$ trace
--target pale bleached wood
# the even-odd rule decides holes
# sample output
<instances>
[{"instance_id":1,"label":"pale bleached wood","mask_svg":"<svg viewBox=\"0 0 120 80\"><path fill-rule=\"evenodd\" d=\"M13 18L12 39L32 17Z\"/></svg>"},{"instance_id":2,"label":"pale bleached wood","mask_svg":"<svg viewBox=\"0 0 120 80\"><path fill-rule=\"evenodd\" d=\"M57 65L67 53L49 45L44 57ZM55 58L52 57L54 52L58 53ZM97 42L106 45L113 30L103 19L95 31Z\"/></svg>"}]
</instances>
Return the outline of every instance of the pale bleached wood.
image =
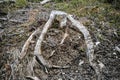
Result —
<instances>
[{"instance_id":1,"label":"pale bleached wood","mask_svg":"<svg viewBox=\"0 0 120 80\"><path fill-rule=\"evenodd\" d=\"M40 33L40 29L39 28L33 32L27 40L23 46L19 57L21 59L23 59L27 52L29 46L33 38L36 34Z\"/></svg>"},{"instance_id":2,"label":"pale bleached wood","mask_svg":"<svg viewBox=\"0 0 120 80\"><path fill-rule=\"evenodd\" d=\"M95 56L94 56L94 44L93 43L89 31L87 29L83 24L81 24L79 21L76 20L72 17L72 15L69 15L67 16L68 18L72 23L73 26L77 27L81 33L82 32L83 35L84 35L85 42L87 47L86 54L87 55L90 64L93 68L94 69L97 75L97 80L101 80L101 75L100 72L104 68L104 64L103 63L97 60L97 62L94 61L95 58ZM102 64L102 66L101 65ZM97 62L98 62L98 63Z\"/></svg>"},{"instance_id":3,"label":"pale bleached wood","mask_svg":"<svg viewBox=\"0 0 120 80\"><path fill-rule=\"evenodd\" d=\"M95 59L94 54L94 45L92 41L91 36L89 32L86 27L77 20L75 20L72 16L72 15L65 13L65 12L53 10L50 15L49 19L48 20L44 26L42 31L39 37L39 39L38 39L35 47L34 54L37 58L37 61L43 65L44 67L49 68L68 68L68 66L62 66L64 67L49 64L44 58L43 58L41 49L42 43L47 32L50 27L51 27L52 23L54 20L57 14L57 16L64 16L66 17L63 17L67 19L62 19L65 21L61 21L60 23L64 23L65 26L67 21L66 20L69 20L72 24L72 25L78 29L84 36L85 41L86 45L87 49L86 47L87 51L86 49L86 54L88 58L90 64L93 68L98 76L99 76L100 72L100 68L101 69L99 65L99 64L98 64L93 60ZM100 62L100 65L101 64L100 60L98 63ZM63 41L61 42L62 44L63 42ZM101 77L97 78L100 79L100 78ZM63 39L64 40L64 36ZM63 25L62 26L63 28Z\"/></svg>"},{"instance_id":4,"label":"pale bleached wood","mask_svg":"<svg viewBox=\"0 0 120 80\"><path fill-rule=\"evenodd\" d=\"M50 17L44 26L40 36L38 40L37 41L34 52L34 54L43 66L49 68L67 68L70 66L58 66L49 64L44 58L43 58L41 49L42 43L44 39L45 35L46 34L48 29L51 27L52 23L54 20L56 15L62 15L66 13L60 11L56 12L58 11L52 11L50 15ZM58 14L58 12L59 12L59 13Z\"/></svg>"}]
</instances>

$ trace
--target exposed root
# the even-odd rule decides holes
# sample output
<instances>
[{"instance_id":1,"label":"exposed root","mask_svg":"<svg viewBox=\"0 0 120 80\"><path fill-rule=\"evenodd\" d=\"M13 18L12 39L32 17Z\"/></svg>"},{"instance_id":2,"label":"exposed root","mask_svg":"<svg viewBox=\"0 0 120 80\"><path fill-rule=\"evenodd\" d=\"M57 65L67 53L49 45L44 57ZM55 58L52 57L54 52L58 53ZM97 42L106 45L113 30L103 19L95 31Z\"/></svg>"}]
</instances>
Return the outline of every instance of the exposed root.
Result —
<instances>
[{"instance_id":1,"label":"exposed root","mask_svg":"<svg viewBox=\"0 0 120 80\"><path fill-rule=\"evenodd\" d=\"M26 53L28 49L29 45L31 42L33 38L33 36L34 36L39 33L40 33L40 29L39 28L33 32L27 40L24 45L20 54L19 58L22 59L23 59L26 54Z\"/></svg>"},{"instance_id":2,"label":"exposed root","mask_svg":"<svg viewBox=\"0 0 120 80\"><path fill-rule=\"evenodd\" d=\"M64 13L65 12L60 12L60 14L59 14L56 12L51 12L49 20L47 21L44 27L38 40L37 41L35 48L34 54L36 57L37 61L45 67L48 68L69 68L65 66L66 67L62 66L64 67L53 65L49 65L51 64L47 63L47 61L43 58L41 49L41 45L45 36L45 35L50 27L51 27L52 23L54 20L56 15L63 15Z\"/></svg>"},{"instance_id":3,"label":"exposed root","mask_svg":"<svg viewBox=\"0 0 120 80\"><path fill-rule=\"evenodd\" d=\"M84 27L86 26L84 26L78 21L74 19L73 19L71 15L68 15L68 19L72 22L72 25L78 28L81 33L82 31L82 33L84 36L85 41L87 48L87 49L86 53L90 64L93 68L95 71L97 75L97 76L101 76L100 75L100 70L101 72L100 67L94 60L94 45L92 41L91 37L88 30ZM98 78L98 80L101 78L99 77Z\"/></svg>"},{"instance_id":4,"label":"exposed root","mask_svg":"<svg viewBox=\"0 0 120 80\"><path fill-rule=\"evenodd\" d=\"M61 15L67 15L65 16L69 19L73 26L77 27L78 28L81 33L82 31L82 33L84 36L85 41L87 48L86 54L87 54L90 64L93 68L98 76L100 75L101 68L102 67L98 65L94 60L94 45L92 41L91 37L88 30L84 27L86 26L84 26L78 21L73 18L72 15L70 15L66 13L59 11L54 11L52 12L59 15L63 14ZM100 77L97 78L100 79Z\"/></svg>"},{"instance_id":5,"label":"exposed root","mask_svg":"<svg viewBox=\"0 0 120 80\"><path fill-rule=\"evenodd\" d=\"M35 57L34 56L32 67L35 65L34 60L35 59L37 59L36 60L39 64L43 65L44 68L46 73L48 73L47 68L67 68L70 66L58 66L49 64L44 58L43 58L41 49L42 43L46 34L48 30L51 26L53 22L56 17L56 15L59 16L64 16L64 18L63 19L59 21L61 25L61 27L66 26L67 18L72 24L72 25L76 27L84 36L85 41L87 49L86 54L88 58L90 65L92 66L96 73L98 77L99 80L100 78L100 72L103 67L103 65L100 61L97 63L101 63L99 64L97 64L94 60L95 56L94 58L94 45L92 41L91 37L88 30L87 30L85 26L78 21L73 18L72 15L66 13L61 11L57 11L53 10L50 15L50 16L48 20L44 26L40 36L39 37L36 44L34 52ZM24 48L23 46L23 51L21 52L23 52L21 56L22 59L25 55L29 44L33 36L34 34L35 36L35 32L34 31L33 35L31 35L25 44ZM62 40L60 44L63 44L64 41L68 35L67 32L67 28L66 30ZM51 55L54 55L52 54L56 51L53 51Z\"/></svg>"}]
</instances>

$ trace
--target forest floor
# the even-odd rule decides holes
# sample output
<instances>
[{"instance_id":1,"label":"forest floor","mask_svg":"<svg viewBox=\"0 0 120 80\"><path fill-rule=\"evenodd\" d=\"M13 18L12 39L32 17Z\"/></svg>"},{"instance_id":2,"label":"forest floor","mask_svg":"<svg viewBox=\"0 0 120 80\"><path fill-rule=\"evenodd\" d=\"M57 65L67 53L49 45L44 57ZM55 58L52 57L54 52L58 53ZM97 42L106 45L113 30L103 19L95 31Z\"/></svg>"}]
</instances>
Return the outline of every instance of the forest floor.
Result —
<instances>
[{"instance_id":1,"label":"forest floor","mask_svg":"<svg viewBox=\"0 0 120 80\"><path fill-rule=\"evenodd\" d=\"M110 4L107 4L92 0L93 2L89 2L80 0L80 2L75 1L63 2L51 2L44 5L42 11L44 12L49 11L46 9L55 10L60 10L72 14L76 16L75 18L81 22L86 26L90 33L93 41L94 43L99 42L99 44L93 49L95 50L94 55L96 56L96 60L97 60L101 61L104 65L105 66L102 72L101 73L101 79L104 80L120 80L120 10L117 10L113 8ZM65 42L61 45L59 45L65 31L64 29L60 29L58 23L54 23L54 25L48 31L42 44L43 57L50 63L56 65L70 65L70 68L66 69L49 69L47 74L44 72L41 66L38 66L34 67L34 75L38 77L42 80L96 80L96 76L95 72L91 67L87 59L86 54L86 48L85 44L84 37L82 34L71 29L68 29L68 33L69 35L65 40ZM37 29L40 25L41 26L40 28L41 32L43 27L41 25L45 24L46 21L37 19L34 23L27 27L25 26L17 26L21 24L19 23L8 21L0 21L0 79L3 80L26 80L25 76L30 76L28 75L29 70L27 69L28 63L32 60L35 44L39 36L39 34L34 37L35 42L30 44L27 54L17 67L18 69L13 72L11 72L11 66L10 66L18 57L20 53L25 42L33 31ZM16 13L11 13L11 19L18 19L22 21L27 21L23 19L27 19L28 17L28 13L24 12L18 12ZM55 50L54 54L50 57L52 51L53 51ZM35 7L33 8L39 7L36 5L31 5ZM1 17L6 17L4 16L0 16Z\"/></svg>"}]
</instances>

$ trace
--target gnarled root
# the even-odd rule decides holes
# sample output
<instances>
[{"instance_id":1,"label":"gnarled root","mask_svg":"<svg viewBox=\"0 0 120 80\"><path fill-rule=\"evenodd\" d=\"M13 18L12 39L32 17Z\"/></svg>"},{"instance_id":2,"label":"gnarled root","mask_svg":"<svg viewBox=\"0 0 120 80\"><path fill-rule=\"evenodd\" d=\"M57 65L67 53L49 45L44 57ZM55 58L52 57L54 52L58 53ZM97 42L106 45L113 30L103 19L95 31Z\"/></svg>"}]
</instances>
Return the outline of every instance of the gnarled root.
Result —
<instances>
[{"instance_id":1,"label":"gnarled root","mask_svg":"<svg viewBox=\"0 0 120 80\"><path fill-rule=\"evenodd\" d=\"M94 45L92 41L91 37L88 30L87 30L85 26L84 26L78 21L73 18L72 15L66 13L61 11L57 11L53 10L50 15L50 17L44 26L42 31L41 34L38 39L35 47L34 54L35 57L34 57L39 64L43 65L46 72L47 74L47 71L48 73L47 68L67 68L70 66L58 66L49 64L44 58L43 58L41 49L42 43L47 32L50 27L51 27L52 23L54 20L57 14L57 16L65 16L63 20L61 21L59 21L61 25L61 27L66 26L67 19L71 22L73 26L77 28L84 36L85 41L87 49L86 54L88 58L90 64L93 68L95 71L97 75L99 80L100 80L100 71L102 70L103 66L103 65L99 60L98 64L99 63L98 65L94 60L95 56L94 58ZM68 36L67 32L65 32L65 33L62 40L60 44L62 44L67 36ZM26 52L26 49L25 49L21 52ZM31 35L30 39L31 41L32 36ZM26 45L28 46L28 43L25 44ZM34 67L35 62L34 64L32 64ZM28 42L29 42L29 40L27 41ZM23 56L25 55L24 53ZM22 56L21 58L23 58Z\"/></svg>"}]
</instances>

